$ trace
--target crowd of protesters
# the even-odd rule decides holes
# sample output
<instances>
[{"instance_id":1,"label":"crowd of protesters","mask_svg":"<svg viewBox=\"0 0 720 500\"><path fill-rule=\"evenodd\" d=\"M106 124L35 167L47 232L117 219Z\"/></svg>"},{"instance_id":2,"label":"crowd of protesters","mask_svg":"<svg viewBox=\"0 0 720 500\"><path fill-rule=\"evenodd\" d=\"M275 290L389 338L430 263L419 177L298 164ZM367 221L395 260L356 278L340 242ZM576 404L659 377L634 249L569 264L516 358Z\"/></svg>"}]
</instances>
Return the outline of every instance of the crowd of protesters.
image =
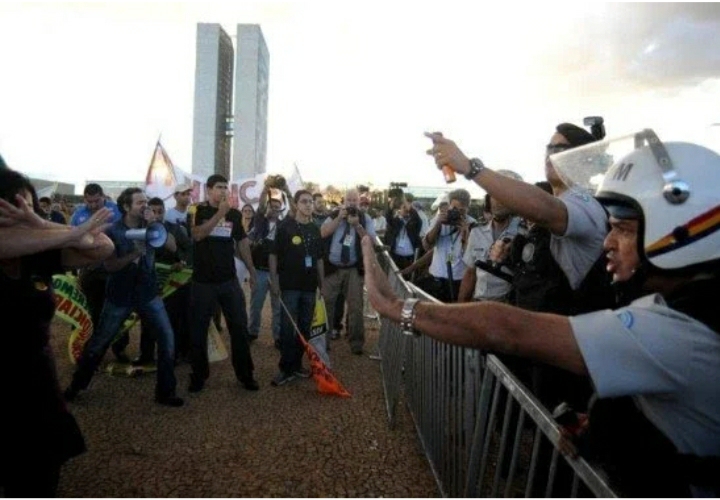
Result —
<instances>
[{"instance_id":1,"label":"crowd of protesters","mask_svg":"<svg viewBox=\"0 0 720 500\"><path fill-rule=\"evenodd\" d=\"M302 334L330 367L333 342L344 335L351 353L362 356L365 346L365 289L377 313L398 323L408 332L421 332L438 340L496 353L549 410L570 408L582 425L563 432L568 447L601 463L618 493L631 496L704 495L720 493L717 472L720 462L720 391L715 380L720 370L720 320L711 299L718 286L717 213L720 201L714 187L720 179L720 156L695 144L661 143L651 131L640 132L624 160L603 165L607 173L595 196L574 179L576 165L598 162L608 147L601 119L588 130L568 123L557 125L545 149L545 182L530 184L513 171L488 169L479 158L468 158L454 142L438 133L427 133L437 167L451 168L486 191L482 212L471 215L470 193L461 187L450 191L427 213L411 194L394 187L378 205L364 189L348 189L337 204L303 188L292 194L281 176L269 176L257 206L230 207L227 178L214 174L207 179L207 201L191 205L189 185L177 186L174 208L166 213L162 199L148 200L139 188L127 188L113 204L96 183L85 186L84 203L70 217L53 208L50 199L38 199L28 179L4 167L0 173L9 179L0 196L3 272L3 290L16 290L10 308L46 302L52 291L51 275L69 267L80 268L79 283L87 298L94 329L63 398L47 347L52 308L37 318L33 341L21 345L44 375L17 389L43 395L28 399L28 414L52 407L44 423L48 433L19 455L19 471L45 447L52 452L39 468L42 480L31 486L17 481L7 465L1 472L6 491L53 493L62 461L83 450L82 436L65 405L85 390L108 348L125 363L128 338L119 334L123 321L135 310L143 321L138 365L157 364L156 403L179 407L185 403L176 393L175 364L186 359L192 367L188 392L203 391L210 374L207 327L220 308L231 342L231 361L240 386L258 391L250 344L259 337L262 309L270 292L272 342L279 351L278 373L270 382L275 388L311 375L303 365ZM402 275L439 300L439 304L395 297L375 258L378 238ZM191 281L164 300L159 297L155 261L193 270ZM169 236L159 248L128 237L129 231L162 222ZM325 301L328 333L314 334L311 323L319 298ZM251 296L247 306L236 263L244 267ZM66 429L74 439L55 445L56 429ZM541 461L550 462L549 450L540 450ZM3 360L4 371L13 361Z\"/></svg>"}]
</instances>

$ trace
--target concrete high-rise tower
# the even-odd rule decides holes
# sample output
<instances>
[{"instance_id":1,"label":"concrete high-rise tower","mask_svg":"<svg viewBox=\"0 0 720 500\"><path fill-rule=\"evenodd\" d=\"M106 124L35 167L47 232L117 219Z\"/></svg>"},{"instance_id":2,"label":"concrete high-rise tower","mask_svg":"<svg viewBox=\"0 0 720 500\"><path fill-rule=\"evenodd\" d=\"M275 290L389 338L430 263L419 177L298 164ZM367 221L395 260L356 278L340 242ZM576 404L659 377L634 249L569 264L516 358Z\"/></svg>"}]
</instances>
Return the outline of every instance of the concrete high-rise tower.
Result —
<instances>
[{"instance_id":1,"label":"concrete high-rise tower","mask_svg":"<svg viewBox=\"0 0 720 500\"><path fill-rule=\"evenodd\" d=\"M269 53L260 26L255 24L238 24L237 29L237 39L235 79L235 127L233 151L233 174L235 178L247 177L266 172L269 63Z\"/></svg>"},{"instance_id":2,"label":"concrete high-rise tower","mask_svg":"<svg viewBox=\"0 0 720 500\"><path fill-rule=\"evenodd\" d=\"M249 24L237 24L237 48L234 52L231 39L219 24L198 23L197 28L195 86L193 132L192 173L206 177L214 173L220 173L232 180L266 172L269 53L259 25ZM233 97L233 75L234 79L234 102Z\"/></svg>"},{"instance_id":3,"label":"concrete high-rise tower","mask_svg":"<svg viewBox=\"0 0 720 500\"><path fill-rule=\"evenodd\" d=\"M231 38L219 24L198 23L197 28L193 128L192 173L205 177L215 173L219 173L229 178L231 174L232 104L234 52Z\"/></svg>"}]
</instances>

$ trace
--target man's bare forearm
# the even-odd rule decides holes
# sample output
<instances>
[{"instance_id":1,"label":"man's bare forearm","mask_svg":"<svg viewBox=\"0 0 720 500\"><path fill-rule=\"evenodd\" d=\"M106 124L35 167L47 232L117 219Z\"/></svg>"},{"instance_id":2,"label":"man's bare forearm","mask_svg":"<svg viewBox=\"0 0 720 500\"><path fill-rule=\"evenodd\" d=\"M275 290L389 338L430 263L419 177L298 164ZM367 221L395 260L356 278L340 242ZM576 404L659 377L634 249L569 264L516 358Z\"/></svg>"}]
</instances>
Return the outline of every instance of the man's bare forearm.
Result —
<instances>
[{"instance_id":1,"label":"man's bare forearm","mask_svg":"<svg viewBox=\"0 0 720 500\"><path fill-rule=\"evenodd\" d=\"M54 228L32 228L21 226L8 227L0 228L0 259L7 259L20 257L53 249L58 249L71 247L76 241L77 237L73 232L72 228L68 226L61 230Z\"/></svg>"}]
</instances>

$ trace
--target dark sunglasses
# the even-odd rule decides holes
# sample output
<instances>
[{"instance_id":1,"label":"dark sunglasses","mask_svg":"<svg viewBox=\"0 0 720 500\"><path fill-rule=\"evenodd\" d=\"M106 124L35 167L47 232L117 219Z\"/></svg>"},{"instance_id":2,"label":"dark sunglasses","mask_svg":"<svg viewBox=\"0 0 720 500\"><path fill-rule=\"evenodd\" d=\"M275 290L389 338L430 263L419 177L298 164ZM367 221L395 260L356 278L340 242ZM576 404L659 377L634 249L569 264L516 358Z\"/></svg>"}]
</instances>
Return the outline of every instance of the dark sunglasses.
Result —
<instances>
[{"instance_id":1,"label":"dark sunglasses","mask_svg":"<svg viewBox=\"0 0 720 500\"><path fill-rule=\"evenodd\" d=\"M548 144L546 147L546 155L550 155L566 151L572 148L573 146L569 144Z\"/></svg>"}]
</instances>

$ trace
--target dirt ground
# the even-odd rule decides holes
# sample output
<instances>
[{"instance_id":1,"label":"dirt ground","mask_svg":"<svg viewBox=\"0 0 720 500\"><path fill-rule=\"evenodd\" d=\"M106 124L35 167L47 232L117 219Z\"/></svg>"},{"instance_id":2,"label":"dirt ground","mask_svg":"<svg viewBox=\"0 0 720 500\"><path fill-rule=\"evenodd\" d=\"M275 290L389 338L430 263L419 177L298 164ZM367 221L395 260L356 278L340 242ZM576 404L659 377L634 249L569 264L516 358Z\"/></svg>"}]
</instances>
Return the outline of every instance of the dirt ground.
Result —
<instances>
[{"instance_id":1,"label":"dirt ground","mask_svg":"<svg viewBox=\"0 0 720 500\"><path fill-rule=\"evenodd\" d=\"M153 402L154 373L132 378L98 373L90 387L70 407L85 435L88 451L68 462L63 468L58 495L64 497L434 497L439 495L432 474L424 457L411 420L404 407L399 407L397 426L392 432L388 427L379 362L368 355L375 354L378 337L377 323L367 320L365 356L352 355L345 338L332 342L330 354L338 380L353 394L349 400L317 393L313 379L300 379L279 388L269 384L276 373L279 356L270 336L268 299L259 340L251 345L260 391L248 392L236 382L229 359L212 363L210 378L201 394L187 394L189 365L177 365L178 395L186 399L184 408L167 408ZM62 386L69 384L73 368L67 354L68 327L56 318L52 337ZM135 328L128 351L132 358L137 352L138 332ZM221 332L222 339L229 348L227 331ZM113 361L111 352L104 360Z\"/></svg>"}]
</instances>

